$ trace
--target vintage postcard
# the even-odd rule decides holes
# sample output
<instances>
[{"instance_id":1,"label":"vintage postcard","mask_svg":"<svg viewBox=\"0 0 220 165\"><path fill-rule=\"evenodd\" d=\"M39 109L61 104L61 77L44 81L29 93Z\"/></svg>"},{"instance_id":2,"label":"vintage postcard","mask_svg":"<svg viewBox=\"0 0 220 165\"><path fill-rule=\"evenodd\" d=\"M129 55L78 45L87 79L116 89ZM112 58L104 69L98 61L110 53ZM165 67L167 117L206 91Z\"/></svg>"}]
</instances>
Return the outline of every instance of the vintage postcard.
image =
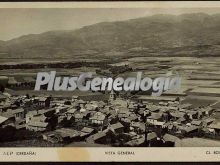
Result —
<instances>
[{"instance_id":1,"label":"vintage postcard","mask_svg":"<svg viewBox=\"0 0 220 165\"><path fill-rule=\"evenodd\" d=\"M81 161L129 161L133 162L150 161L220 161L220 1L195 1L185 2L169 1L125 2L0 2L0 161Z\"/></svg>"}]
</instances>

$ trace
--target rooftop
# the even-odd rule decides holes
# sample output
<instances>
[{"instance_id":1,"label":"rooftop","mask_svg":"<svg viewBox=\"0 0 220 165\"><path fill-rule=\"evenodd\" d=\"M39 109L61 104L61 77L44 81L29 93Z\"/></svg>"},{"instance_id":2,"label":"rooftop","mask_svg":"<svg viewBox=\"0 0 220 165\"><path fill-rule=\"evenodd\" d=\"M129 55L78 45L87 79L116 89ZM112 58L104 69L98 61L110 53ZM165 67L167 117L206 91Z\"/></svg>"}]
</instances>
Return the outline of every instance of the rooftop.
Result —
<instances>
[{"instance_id":1,"label":"rooftop","mask_svg":"<svg viewBox=\"0 0 220 165\"><path fill-rule=\"evenodd\" d=\"M179 140L181 140L177 137L169 134L165 134L163 137L164 140L166 141L175 142Z\"/></svg>"},{"instance_id":2,"label":"rooftop","mask_svg":"<svg viewBox=\"0 0 220 165\"><path fill-rule=\"evenodd\" d=\"M97 120L101 121L105 119L106 117L103 113L99 112L98 112L94 114L95 115L90 118L92 120Z\"/></svg>"},{"instance_id":3,"label":"rooftop","mask_svg":"<svg viewBox=\"0 0 220 165\"><path fill-rule=\"evenodd\" d=\"M124 127L119 121L118 123L112 124L110 127L114 129L124 128Z\"/></svg>"},{"instance_id":4,"label":"rooftop","mask_svg":"<svg viewBox=\"0 0 220 165\"><path fill-rule=\"evenodd\" d=\"M106 133L104 132L99 132L97 133L93 135L92 134L92 138L93 140L97 140L101 138L106 136Z\"/></svg>"},{"instance_id":5,"label":"rooftop","mask_svg":"<svg viewBox=\"0 0 220 165\"><path fill-rule=\"evenodd\" d=\"M31 121L27 124L30 126L39 127L43 127L44 128L48 126L48 123L44 122L39 122Z\"/></svg>"},{"instance_id":6,"label":"rooftop","mask_svg":"<svg viewBox=\"0 0 220 165\"><path fill-rule=\"evenodd\" d=\"M154 132L149 133L147 135L147 139L148 141L153 139L157 138L157 134Z\"/></svg>"},{"instance_id":7,"label":"rooftop","mask_svg":"<svg viewBox=\"0 0 220 165\"><path fill-rule=\"evenodd\" d=\"M2 116L0 116L0 124L1 124L7 120L9 118Z\"/></svg>"},{"instance_id":8,"label":"rooftop","mask_svg":"<svg viewBox=\"0 0 220 165\"><path fill-rule=\"evenodd\" d=\"M94 129L93 128L85 127L80 131L86 133L90 133L94 131Z\"/></svg>"},{"instance_id":9,"label":"rooftop","mask_svg":"<svg viewBox=\"0 0 220 165\"><path fill-rule=\"evenodd\" d=\"M213 123L208 126L210 128L216 129L220 129L220 123L219 122L217 123Z\"/></svg>"}]
</instances>

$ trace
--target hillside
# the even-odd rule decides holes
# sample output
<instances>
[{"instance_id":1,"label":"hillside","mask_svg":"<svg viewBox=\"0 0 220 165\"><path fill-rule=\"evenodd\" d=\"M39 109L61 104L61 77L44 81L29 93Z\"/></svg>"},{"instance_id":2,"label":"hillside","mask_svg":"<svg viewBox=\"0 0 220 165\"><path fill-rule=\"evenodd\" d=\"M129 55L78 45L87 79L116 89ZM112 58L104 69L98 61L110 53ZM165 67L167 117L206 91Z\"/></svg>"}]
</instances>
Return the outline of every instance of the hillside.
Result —
<instances>
[{"instance_id":1,"label":"hillside","mask_svg":"<svg viewBox=\"0 0 220 165\"><path fill-rule=\"evenodd\" d=\"M194 14L185 14L177 16L171 15L157 15L124 21L116 22L105 22L83 27L77 30L63 31L52 31L39 34L32 34L19 37L5 42L0 41L0 52L1 56L10 57L26 58L43 57L47 56L52 58L57 57L73 57L80 54L86 54L90 55L97 52L101 53L105 52L114 51L130 52L135 49L136 53L139 47L140 51L147 50L144 54L148 55L153 52L154 54L161 55L182 55L203 56L207 55L220 56L220 14L210 15L202 13L196 13Z\"/></svg>"}]
</instances>

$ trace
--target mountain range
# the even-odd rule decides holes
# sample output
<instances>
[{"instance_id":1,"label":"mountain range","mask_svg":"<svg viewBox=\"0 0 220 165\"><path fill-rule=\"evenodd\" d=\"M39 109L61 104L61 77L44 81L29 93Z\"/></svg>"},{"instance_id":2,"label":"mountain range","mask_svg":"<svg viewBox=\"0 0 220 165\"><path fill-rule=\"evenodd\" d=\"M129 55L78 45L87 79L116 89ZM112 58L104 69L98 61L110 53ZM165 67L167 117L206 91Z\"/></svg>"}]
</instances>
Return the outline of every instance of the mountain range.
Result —
<instances>
[{"instance_id":1,"label":"mountain range","mask_svg":"<svg viewBox=\"0 0 220 165\"><path fill-rule=\"evenodd\" d=\"M150 50L156 50L159 52L168 49L184 48L189 48L195 47L196 49L201 48L209 49L204 51L213 53L216 55L220 54L220 14L209 15L204 13L190 13L192 14L173 15L161 14L145 17L123 21L111 22L104 22L82 27L82 28L74 30L67 30L51 31L38 34L32 34L26 35L6 41L0 41L0 56L3 57L23 58L46 57L54 58L61 57L73 57L77 54L90 54L114 51L128 51L137 48L144 48Z\"/></svg>"}]
</instances>

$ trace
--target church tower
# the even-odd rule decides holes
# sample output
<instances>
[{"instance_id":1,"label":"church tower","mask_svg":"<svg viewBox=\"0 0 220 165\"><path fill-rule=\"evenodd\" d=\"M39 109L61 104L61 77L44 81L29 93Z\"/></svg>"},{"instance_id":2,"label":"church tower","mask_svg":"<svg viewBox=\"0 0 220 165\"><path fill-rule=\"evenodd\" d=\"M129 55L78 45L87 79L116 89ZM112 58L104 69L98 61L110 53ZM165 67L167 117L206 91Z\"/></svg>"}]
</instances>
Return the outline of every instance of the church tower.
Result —
<instances>
[{"instance_id":1,"label":"church tower","mask_svg":"<svg viewBox=\"0 0 220 165\"><path fill-rule=\"evenodd\" d=\"M110 102L116 99L116 95L114 91L112 89L109 96L109 100Z\"/></svg>"}]
</instances>

